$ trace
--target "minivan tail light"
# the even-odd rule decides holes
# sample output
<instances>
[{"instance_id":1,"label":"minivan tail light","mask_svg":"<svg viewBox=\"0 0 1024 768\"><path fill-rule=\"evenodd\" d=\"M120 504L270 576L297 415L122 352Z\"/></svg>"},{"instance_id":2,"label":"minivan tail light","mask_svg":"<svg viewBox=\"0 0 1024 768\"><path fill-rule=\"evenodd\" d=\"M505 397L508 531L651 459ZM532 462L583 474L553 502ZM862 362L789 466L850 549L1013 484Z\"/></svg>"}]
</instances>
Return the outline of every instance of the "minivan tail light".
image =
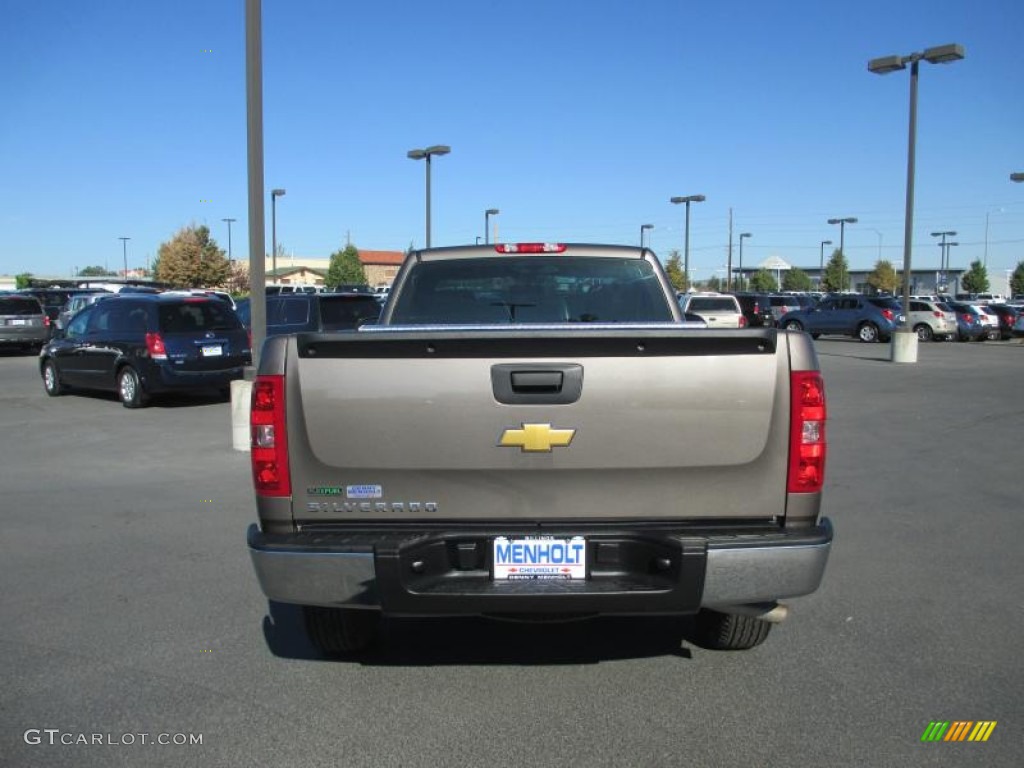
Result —
<instances>
[{"instance_id":1,"label":"minivan tail light","mask_svg":"<svg viewBox=\"0 0 1024 768\"><path fill-rule=\"evenodd\" d=\"M145 340L148 352L151 358L155 360L167 360L167 355L165 346L161 335L156 332L147 332L145 336Z\"/></svg>"},{"instance_id":2,"label":"minivan tail light","mask_svg":"<svg viewBox=\"0 0 1024 768\"><path fill-rule=\"evenodd\" d=\"M284 395L284 375L261 375L256 378L252 389L250 413L251 447L250 455L255 490L258 495L276 497L286 497L291 495L290 470L288 458Z\"/></svg>"},{"instance_id":3,"label":"minivan tail light","mask_svg":"<svg viewBox=\"0 0 1024 768\"><path fill-rule=\"evenodd\" d=\"M818 371L799 371L791 373L791 423L787 493L807 493L820 492L823 486L826 455L826 407L823 377Z\"/></svg>"}]
</instances>

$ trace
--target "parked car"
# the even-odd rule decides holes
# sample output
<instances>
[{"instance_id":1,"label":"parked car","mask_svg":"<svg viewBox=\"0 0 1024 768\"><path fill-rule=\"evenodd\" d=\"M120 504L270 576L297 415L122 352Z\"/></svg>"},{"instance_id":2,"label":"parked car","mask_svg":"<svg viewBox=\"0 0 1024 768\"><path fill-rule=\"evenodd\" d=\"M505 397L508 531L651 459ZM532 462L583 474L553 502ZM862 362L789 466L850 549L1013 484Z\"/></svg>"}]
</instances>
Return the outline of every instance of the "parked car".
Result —
<instances>
[{"instance_id":1,"label":"parked car","mask_svg":"<svg viewBox=\"0 0 1024 768\"><path fill-rule=\"evenodd\" d=\"M380 313L381 306L372 293L298 293L267 296L266 311L267 337L298 332L322 332L354 329L367 322L376 320Z\"/></svg>"},{"instance_id":2,"label":"parked car","mask_svg":"<svg viewBox=\"0 0 1024 768\"><path fill-rule=\"evenodd\" d=\"M909 312L907 325L915 331L920 341L941 340L954 340L958 334L958 326L955 311L939 309L939 303L934 301L911 299L909 303Z\"/></svg>"},{"instance_id":3,"label":"parked car","mask_svg":"<svg viewBox=\"0 0 1024 768\"><path fill-rule=\"evenodd\" d=\"M1017 317L1012 328L1013 336L1016 337L1020 337L1024 336L1024 312L1020 312Z\"/></svg>"},{"instance_id":4,"label":"parked car","mask_svg":"<svg viewBox=\"0 0 1024 768\"><path fill-rule=\"evenodd\" d=\"M801 309L810 309L802 304L796 295L789 294L770 294L767 298L776 325L781 325L780 322L783 316L792 311L798 311Z\"/></svg>"},{"instance_id":5,"label":"parked car","mask_svg":"<svg viewBox=\"0 0 1024 768\"><path fill-rule=\"evenodd\" d=\"M225 397L229 395L231 381L242 377L244 366L251 364L251 343L248 334L233 310L222 300L206 297L147 294L119 294L82 309L41 351L39 364L45 390L49 396L57 396L72 388L115 391L126 408L137 408L145 405L152 395L174 391L218 390Z\"/></svg>"},{"instance_id":6,"label":"parked car","mask_svg":"<svg viewBox=\"0 0 1024 768\"><path fill-rule=\"evenodd\" d=\"M49 320L39 300L33 296L9 293L0 296L0 344L3 348L18 347L22 349L37 350L50 338L50 327Z\"/></svg>"},{"instance_id":7,"label":"parked car","mask_svg":"<svg viewBox=\"0 0 1024 768\"><path fill-rule=\"evenodd\" d=\"M780 326L789 330L807 331L814 338L824 335L842 335L855 337L864 342L889 341L897 326L904 322L899 301L892 297L848 295L831 296L822 300L816 307L789 312L780 319Z\"/></svg>"},{"instance_id":8,"label":"parked car","mask_svg":"<svg viewBox=\"0 0 1024 768\"><path fill-rule=\"evenodd\" d=\"M60 311L56 323L56 330L63 330L66 326L68 321L79 311L85 307L101 299L117 295L105 290L103 291L85 291L71 294Z\"/></svg>"},{"instance_id":9,"label":"parked car","mask_svg":"<svg viewBox=\"0 0 1024 768\"><path fill-rule=\"evenodd\" d=\"M43 307L48 319L48 325L47 329L50 334L56 329L60 313L69 297L79 292L79 289L63 288L27 288L18 292L21 294L35 297Z\"/></svg>"},{"instance_id":10,"label":"parked car","mask_svg":"<svg viewBox=\"0 0 1024 768\"><path fill-rule=\"evenodd\" d=\"M998 315L990 309L989 305L975 301L970 304L977 310L982 323L987 328L987 339L992 340L996 340L1000 339L1000 323Z\"/></svg>"},{"instance_id":11,"label":"parked car","mask_svg":"<svg viewBox=\"0 0 1024 768\"><path fill-rule=\"evenodd\" d=\"M985 341L988 336L988 329L982 322L979 311L973 306L962 302L948 301L939 306L945 306L956 313L958 324L958 340L963 341Z\"/></svg>"},{"instance_id":12,"label":"parked car","mask_svg":"<svg viewBox=\"0 0 1024 768\"><path fill-rule=\"evenodd\" d=\"M734 294L746 319L748 327L773 327L776 323L771 307L768 294L739 292Z\"/></svg>"},{"instance_id":13,"label":"parked car","mask_svg":"<svg viewBox=\"0 0 1024 768\"><path fill-rule=\"evenodd\" d=\"M736 297L728 294L717 294L691 293L684 295L681 301L681 307L684 313L697 315L704 320L708 328L740 328L747 327L747 320Z\"/></svg>"},{"instance_id":14,"label":"parked car","mask_svg":"<svg viewBox=\"0 0 1024 768\"><path fill-rule=\"evenodd\" d=\"M989 314L993 314L997 317L999 325L1001 339L1010 339L1013 335L1013 327L1019 314L1021 314L1020 310L1006 304L996 303L991 303L984 306Z\"/></svg>"}]
</instances>

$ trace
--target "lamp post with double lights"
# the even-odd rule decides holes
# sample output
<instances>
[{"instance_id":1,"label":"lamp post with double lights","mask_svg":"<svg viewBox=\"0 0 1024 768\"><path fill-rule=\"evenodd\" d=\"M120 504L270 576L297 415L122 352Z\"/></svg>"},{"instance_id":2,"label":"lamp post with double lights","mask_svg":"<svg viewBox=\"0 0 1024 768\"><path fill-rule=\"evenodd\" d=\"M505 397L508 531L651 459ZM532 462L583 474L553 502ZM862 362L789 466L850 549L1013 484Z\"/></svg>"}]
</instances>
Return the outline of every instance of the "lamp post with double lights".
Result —
<instances>
[{"instance_id":1,"label":"lamp post with double lights","mask_svg":"<svg viewBox=\"0 0 1024 768\"><path fill-rule=\"evenodd\" d=\"M123 248L123 252L124 274L125 282L128 278L128 265L126 251L126 247L127 241L131 239L130 237L122 236L117 239L122 240Z\"/></svg>"},{"instance_id":2,"label":"lamp post with double lights","mask_svg":"<svg viewBox=\"0 0 1024 768\"><path fill-rule=\"evenodd\" d=\"M277 282L276 263L277 250L276 231L276 198L286 194L286 190L281 188L276 188L271 190L272 208L272 272L274 281Z\"/></svg>"},{"instance_id":3,"label":"lamp post with double lights","mask_svg":"<svg viewBox=\"0 0 1024 768\"><path fill-rule=\"evenodd\" d=\"M691 195L689 196L681 196L669 198L672 204L685 204L686 209L685 216L684 259L684 281L688 291L690 286L689 275L689 239L690 217L690 204L693 202L704 202L706 198L704 195Z\"/></svg>"},{"instance_id":4,"label":"lamp post with double lights","mask_svg":"<svg viewBox=\"0 0 1024 768\"><path fill-rule=\"evenodd\" d=\"M957 231L941 231L930 233L932 237L941 237L941 241L938 244L940 248L940 271L942 275L943 284L948 285L948 262L947 237L953 237L957 235Z\"/></svg>"},{"instance_id":5,"label":"lamp post with double lights","mask_svg":"<svg viewBox=\"0 0 1024 768\"><path fill-rule=\"evenodd\" d=\"M820 242L819 276L818 283L820 289L823 282L824 272L824 260L823 256L824 252L824 247L827 245L831 245L834 243L830 240L824 240Z\"/></svg>"},{"instance_id":6,"label":"lamp post with double lights","mask_svg":"<svg viewBox=\"0 0 1024 768\"><path fill-rule=\"evenodd\" d=\"M223 218L222 221L226 222L228 226L228 244L229 266L233 266L232 249L231 228L231 224L237 220L234 218Z\"/></svg>"},{"instance_id":7,"label":"lamp post with double lights","mask_svg":"<svg viewBox=\"0 0 1024 768\"><path fill-rule=\"evenodd\" d=\"M743 254L743 242L745 238L749 238L752 236L750 232L739 233L739 285L741 290L744 290Z\"/></svg>"},{"instance_id":8,"label":"lamp post with double lights","mask_svg":"<svg viewBox=\"0 0 1024 768\"><path fill-rule=\"evenodd\" d=\"M640 246L643 250L645 243L645 231L655 228L653 224L642 224L640 227Z\"/></svg>"},{"instance_id":9,"label":"lamp post with double lights","mask_svg":"<svg viewBox=\"0 0 1024 768\"><path fill-rule=\"evenodd\" d=\"M844 235L845 225L857 223L858 219L855 217L846 217L844 218L837 218L829 219L828 223L832 225L839 224L841 233L840 240L840 252L845 262L846 256L844 246ZM846 284L846 272L841 267L840 280L840 291L845 290Z\"/></svg>"},{"instance_id":10,"label":"lamp post with double lights","mask_svg":"<svg viewBox=\"0 0 1024 768\"><path fill-rule=\"evenodd\" d=\"M489 220L490 216L499 214L500 213L499 209L493 208L485 210L485 225L484 244L490 244L490 235Z\"/></svg>"},{"instance_id":11,"label":"lamp post with double lights","mask_svg":"<svg viewBox=\"0 0 1024 768\"><path fill-rule=\"evenodd\" d=\"M906 56L892 55L873 59L868 62L868 71L881 75L905 69L907 64L911 64L910 81L908 145L903 276L903 317L909 317L909 298L911 290L912 244L916 139L917 99L919 63L922 59L932 64L947 63L963 59L965 55L963 46L956 44L947 44L912 53ZM917 336L910 327L898 329L893 337L892 362L917 362Z\"/></svg>"},{"instance_id":12,"label":"lamp post with double lights","mask_svg":"<svg viewBox=\"0 0 1024 768\"><path fill-rule=\"evenodd\" d=\"M426 247L431 248L431 157L443 155L450 153L451 149L448 145L433 145L423 149L414 149L407 152L408 159L418 160L423 159L426 163Z\"/></svg>"}]
</instances>

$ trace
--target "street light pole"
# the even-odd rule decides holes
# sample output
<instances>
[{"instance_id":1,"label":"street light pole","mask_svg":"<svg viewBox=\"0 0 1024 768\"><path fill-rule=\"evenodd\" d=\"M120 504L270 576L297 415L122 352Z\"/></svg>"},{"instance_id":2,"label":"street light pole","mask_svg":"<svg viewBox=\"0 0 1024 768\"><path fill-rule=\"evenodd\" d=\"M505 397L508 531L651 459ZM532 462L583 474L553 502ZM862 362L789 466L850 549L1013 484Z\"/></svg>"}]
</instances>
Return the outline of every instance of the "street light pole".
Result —
<instances>
[{"instance_id":1,"label":"street light pole","mask_svg":"<svg viewBox=\"0 0 1024 768\"><path fill-rule=\"evenodd\" d=\"M234 218L223 218L222 221L226 222L228 226L228 235L229 245L228 249L229 257L229 265L233 266L232 250L231 239L231 224L237 220Z\"/></svg>"},{"instance_id":2,"label":"street light pole","mask_svg":"<svg viewBox=\"0 0 1024 768\"><path fill-rule=\"evenodd\" d=\"M743 240L752 236L749 232L739 234L739 272L740 290L743 290L744 283L743 260Z\"/></svg>"},{"instance_id":3,"label":"street light pole","mask_svg":"<svg viewBox=\"0 0 1024 768\"><path fill-rule=\"evenodd\" d=\"M685 228L684 251L684 280L688 291L690 287L689 274L689 240L690 218L690 202L705 202L705 195L689 195L691 196L671 197L670 202L674 204L685 204Z\"/></svg>"},{"instance_id":4,"label":"street light pole","mask_svg":"<svg viewBox=\"0 0 1024 768\"><path fill-rule=\"evenodd\" d=\"M286 189L277 188L271 190L272 206L272 269L273 279L276 284L277 279L276 264L277 249L276 232L276 198L286 194Z\"/></svg>"},{"instance_id":5,"label":"street light pole","mask_svg":"<svg viewBox=\"0 0 1024 768\"><path fill-rule=\"evenodd\" d=\"M645 231L654 228L654 224L642 224L640 228L640 246L642 250L644 247L644 235Z\"/></svg>"},{"instance_id":6,"label":"street light pole","mask_svg":"<svg viewBox=\"0 0 1024 768\"><path fill-rule=\"evenodd\" d=\"M490 216L499 214L500 213L499 209L493 208L485 210L485 227L484 244L490 244L490 237L489 220Z\"/></svg>"},{"instance_id":7,"label":"street light pole","mask_svg":"<svg viewBox=\"0 0 1024 768\"><path fill-rule=\"evenodd\" d=\"M908 144L907 179L904 244L903 287L903 316L909 318L909 298L911 289L912 247L916 137L918 74L920 60L924 59L930 63L948 63L965 58L964 47L958 44L948 44L913 53L907 56L892 55L868 61L868 71L882 75L905 69L907 64L911 63ZM897 362L917 362L917 335L909 328L898 329L894 337L892 361Z\"/></svg>"},{"instance_id":8,"label":"street light pole","mask_svg":"<svg viewBox=\"0 0 1024 768\"><path fill-rule=\"evenodd\" d=\"M823 281L824 271L824 262L823 257L824 247L827 245L832 245L832 240L825 240L820 242L819 278L818 284L820 289Z\"/></svg>"},{"instance_id":9,"label":"street light pole","mask_svg":"<svg viewBox=\"0 0 1024 768\"><path fill-rule=\"evenodd\" d=\"M840 241L840 252L845 263L846 257L844 246L844 233L845 225L857 223L858 219L855 217L847 217L843 218L835 218L827 220L830 225L839 224L841 232ZM846 286L847 275L846 270L841 267L840 280L840 291L845 290Z\"/></svg>"},{"instance_id":10,"label":"street light pole","mask_svg":"<svg viewBox=\"0 0 1024 768\"><path fill-rule=\"evenodd\" d=\"M431 248L431 158L435 155L443 155L448 154L451 150L450 146L442 145L435 145L422 149L414 149L407 152L407 157L415 160L424 159L426 162L426 247Z\"/></svg>"},{"instance_id":11,"label":"street light pole","mask_svg":"<svg viewBox=\"0 0 1024 768\"><path fill-rule=\"evenodd\" d=\"M118 238L122 241L123 247L124 273L125 282L128 278L128 267L126 251L126 247L127 241L132 238L123 236Z\"/></svg>"},{"instance_id":12,"label":"street light pole","mask_svg":"<svg viewBox=\"0 0 1024 768\"><path fill-rule=\"evenodd\" d=\"M940 270L942 274L943 284L948 285L948 253L946 239L947 236L953 237L957 235L957 231L943 231L939 232L932 232L931 237L941 237L941 241L938 245L941 247Z\"/></svg>"}]
</instances>

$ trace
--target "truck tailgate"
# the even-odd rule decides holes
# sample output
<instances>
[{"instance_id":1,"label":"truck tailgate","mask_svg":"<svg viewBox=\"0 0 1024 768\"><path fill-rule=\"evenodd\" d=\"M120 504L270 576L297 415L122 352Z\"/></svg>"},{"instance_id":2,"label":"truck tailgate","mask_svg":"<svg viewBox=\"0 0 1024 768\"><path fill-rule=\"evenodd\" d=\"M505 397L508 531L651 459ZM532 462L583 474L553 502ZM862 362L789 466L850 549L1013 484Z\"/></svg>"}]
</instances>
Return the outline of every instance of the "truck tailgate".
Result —
<instances>
[{"instance_id":1,"label":"truck tailgate","mask_svg":"<svg viewBox=\"0 0 1024 768\"><path fill-rule=\"evenodd\" d=\"M575 519L768 519L784 510L789 418L788 346L776 330L719 331L666 328L598 330L562 328L556 330L433 330L297 336L289 339L285 372L294 518L309 522L337 521ZM508 391L511 373L522 374Z\"/></svg>"}]
</instances>

